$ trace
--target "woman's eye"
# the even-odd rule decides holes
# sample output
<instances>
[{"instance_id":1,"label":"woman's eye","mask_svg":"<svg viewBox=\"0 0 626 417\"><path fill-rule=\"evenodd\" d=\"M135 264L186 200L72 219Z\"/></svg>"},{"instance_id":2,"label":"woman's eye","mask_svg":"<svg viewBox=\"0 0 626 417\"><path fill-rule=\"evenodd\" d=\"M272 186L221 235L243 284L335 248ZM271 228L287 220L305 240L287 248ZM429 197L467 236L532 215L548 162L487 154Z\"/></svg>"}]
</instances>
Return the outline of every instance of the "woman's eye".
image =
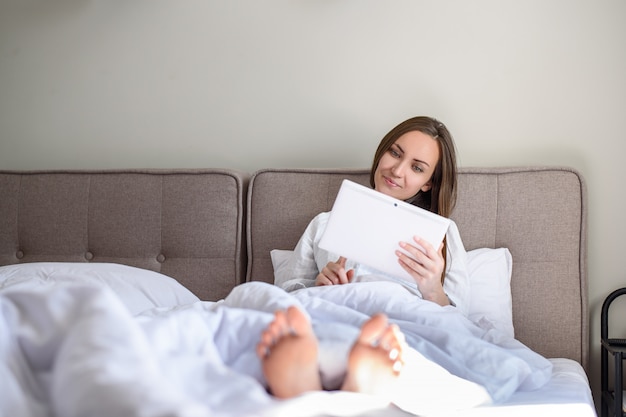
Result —
<instances>
[{"instance_id":1,"label":"woman's eye","mask_svg":"<svg viewBox=\"0 0 626 417\"><path fill-rule=\"evenodd\" d=\"M399 152L393 149L390 149L389 151L391 155L395 157L399 157L400 156Z\"/></svg>"},{"instance_id":2,"label":"woman's eye","mask_svg":"<svg viewBox=\"0 0 626 417\"><path fill-rule=\"evenodd\" d=\"M415 165L414 164L413 169L415 172L419 172L419 173L423 172L423 169L419 166Z\"/></svg>"}]
</instances>

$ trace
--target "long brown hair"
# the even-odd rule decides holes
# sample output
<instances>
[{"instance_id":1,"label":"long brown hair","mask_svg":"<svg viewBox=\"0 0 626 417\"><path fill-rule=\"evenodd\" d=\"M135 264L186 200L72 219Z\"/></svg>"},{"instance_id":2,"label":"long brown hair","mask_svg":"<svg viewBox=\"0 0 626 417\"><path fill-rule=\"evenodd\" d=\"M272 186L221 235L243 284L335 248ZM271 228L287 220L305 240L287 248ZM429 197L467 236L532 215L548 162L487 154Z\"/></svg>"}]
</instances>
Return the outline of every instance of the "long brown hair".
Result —
<instances>
[{"instance_id":1,"label":"long brown hair","mask_svg":"<svg viewBox=\"0 0 626 417\"><path fill-rule=\"evenodd\" d=\"M425 116L419 116L408 119L399 124L387 133L381 141L375 153L370 174L370 185L374 188L375 172L381 158L402 135L412 131L419 131L435 139L439 145L440 157L431 179L432 185L429 191L421 191L406 201L410 203L445 217L449 217L456 203L457 193L457 169L455 144L452 136L444 124L433 118ZM446 243L444 239L443 257L445 262L447 257ZM442 284L445 276L445 268L442 277Z\"/></svg>"}]
</instances>

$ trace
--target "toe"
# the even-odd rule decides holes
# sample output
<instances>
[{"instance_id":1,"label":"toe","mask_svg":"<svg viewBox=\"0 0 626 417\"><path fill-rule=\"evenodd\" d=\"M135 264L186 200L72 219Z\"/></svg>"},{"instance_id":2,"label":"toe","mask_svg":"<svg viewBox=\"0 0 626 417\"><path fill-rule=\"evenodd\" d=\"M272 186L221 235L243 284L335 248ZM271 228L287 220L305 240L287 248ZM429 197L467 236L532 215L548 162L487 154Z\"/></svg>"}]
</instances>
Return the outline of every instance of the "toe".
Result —
<instances>
[{"instance_id":1,"label":"toe","mask_svg":"<svg viewBox=\"0 0 626 417\"><path fill-rule=\"evenodd\" d=\"M358 340L360 344L361 343L369 345L377 345L381 336L383 335L387 326L387 317L383 314L376 314L364 323L361 329Z\"/></svg>"},{"instance_id":2,"label":"toe","mask_svg":"<svg viewBox=\"0 0 626 417\"><path fill-rule=\"evenodd\" d=\"M290 306L286 312L286 320L289 331L298 335L306 335L312 332L312 329L308 317L298 308L294 306Z\"/></svg>"}]
</instances>

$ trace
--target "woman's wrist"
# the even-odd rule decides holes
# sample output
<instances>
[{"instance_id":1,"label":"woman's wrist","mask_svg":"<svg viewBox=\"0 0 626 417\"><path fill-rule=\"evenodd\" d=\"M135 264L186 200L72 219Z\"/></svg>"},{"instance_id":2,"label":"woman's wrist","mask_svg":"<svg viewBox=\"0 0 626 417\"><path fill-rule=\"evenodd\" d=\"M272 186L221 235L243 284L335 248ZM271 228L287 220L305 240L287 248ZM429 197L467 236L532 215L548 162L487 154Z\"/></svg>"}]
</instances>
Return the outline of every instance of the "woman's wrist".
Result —
<instances>
[{"instance_id":1,"label":"woman's wrist","mask_svg":"<svg viewBox=\"0 0 626 417\"><path fill-rule=\"evenodd\" d=\"M429 294L422 294L424 298L425 299L429 301L434 302L440 306L444 306L453 305L453 304L447 295L443 290L443 288L439 289L441 290L436 290Z\"/></svg>"}]
</instances>

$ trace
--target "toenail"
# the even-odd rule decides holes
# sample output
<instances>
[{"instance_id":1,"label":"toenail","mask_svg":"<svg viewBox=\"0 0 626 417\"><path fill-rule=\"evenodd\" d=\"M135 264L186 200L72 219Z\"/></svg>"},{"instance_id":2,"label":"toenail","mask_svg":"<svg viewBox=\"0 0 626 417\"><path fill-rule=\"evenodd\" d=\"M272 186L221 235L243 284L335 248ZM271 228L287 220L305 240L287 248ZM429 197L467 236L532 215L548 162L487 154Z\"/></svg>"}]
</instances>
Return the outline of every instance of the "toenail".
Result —
<instances>
[{"instance_id":1,"label":"toenail","mask_svg":"<svg viewBox=\"0 0 626 417\"><path fill-rule=\"evenodd\" d=\"M399 353L398 349L394 348L389 351L389 357L391 360L395 360L398 358L399 354Z\"/></svg>"}]
</instances>

